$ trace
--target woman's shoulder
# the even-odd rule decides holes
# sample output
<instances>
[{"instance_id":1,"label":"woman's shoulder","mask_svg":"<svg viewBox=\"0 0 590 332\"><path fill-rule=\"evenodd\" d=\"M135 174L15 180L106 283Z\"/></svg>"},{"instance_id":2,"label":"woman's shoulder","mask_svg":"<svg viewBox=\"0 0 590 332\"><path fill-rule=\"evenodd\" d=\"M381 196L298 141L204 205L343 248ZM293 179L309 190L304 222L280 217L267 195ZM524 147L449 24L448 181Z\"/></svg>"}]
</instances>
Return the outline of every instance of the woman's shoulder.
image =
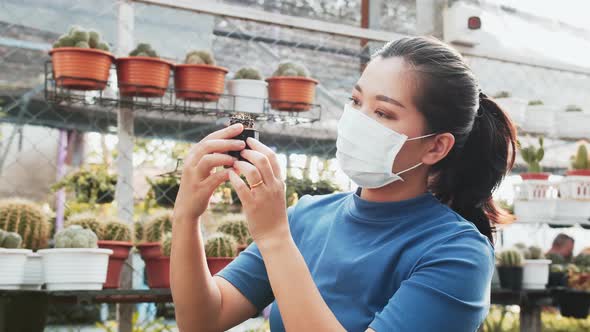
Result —
<instances>
[{"instance_id":1,"label":"woman's shoulder","mask_svg":"<svg viewBox=\"0 0 590 332\"><path fill-rule=\"evenodd\" d=\"M328 214L334 213L350 198L351 192L338 192L340 193L335 193L323 195L305 195L301 197L297 203L288 209L289 221L291 224L296 223L301 224L300 220L306 220L317 219L308 217L321 215L324 216Z\"/></svg>"}]
</instances>

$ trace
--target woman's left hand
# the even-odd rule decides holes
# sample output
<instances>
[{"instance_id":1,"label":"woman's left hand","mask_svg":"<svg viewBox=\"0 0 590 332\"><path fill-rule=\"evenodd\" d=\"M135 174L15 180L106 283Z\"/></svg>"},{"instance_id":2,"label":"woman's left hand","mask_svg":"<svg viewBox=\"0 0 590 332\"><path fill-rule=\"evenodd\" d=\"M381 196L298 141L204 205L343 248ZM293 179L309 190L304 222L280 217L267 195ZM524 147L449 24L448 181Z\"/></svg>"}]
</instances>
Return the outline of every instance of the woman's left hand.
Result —
<instances>
[{"instance_id":1,"label":"woman's left hand","mask_svg":"<svg viewBox=\"0 0 590 332\"><path fill-rule=\"evenodd\" d=\"M280 239L290 235L286 209L285 187L276 154L268 147L253 138L247 138L247 143L251 150L245 149L240 153L243 158L251 162L238 161L234 162L234 170L246 177L249 186L232 170L229 177L232 184L235 189L242 204L253 240L259 245L264 241Z\"/></svg>"}]
</instances>

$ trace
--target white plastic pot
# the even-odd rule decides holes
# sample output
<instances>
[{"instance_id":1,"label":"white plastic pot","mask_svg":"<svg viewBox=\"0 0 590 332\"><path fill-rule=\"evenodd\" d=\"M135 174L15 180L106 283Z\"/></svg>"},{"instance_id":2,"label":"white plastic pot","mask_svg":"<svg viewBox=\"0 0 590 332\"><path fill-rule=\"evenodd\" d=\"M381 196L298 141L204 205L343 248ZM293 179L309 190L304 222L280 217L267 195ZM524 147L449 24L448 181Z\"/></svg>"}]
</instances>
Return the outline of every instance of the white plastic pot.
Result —
<instances>
[{"instance_id":1,"label":"white plastic pot","mask_svg":"<svg viewBox=\"0 0 590 332\"><path fill-rule=\"evenodd\" d=\"M264 109L264 104L267 97L267 87L268 83L262 80L239 79L237 80L228 80L227 87L228 93L234 97L234 110L238 112L255 113L262 113Z\"/></svg>"},{"instance_id":2,"label":"white plastic pot","mask_svg":"<svg viewBox=\"0 0 590 332\"><path fill-rule=\"evenodd\" d=\"M536 105L532 106L528 106L526 113L524 124L521 127L527 132L540 133L548 135L552 135L554 131L556 116L558 112L558 108L542 105Z\"/></svg>"},{"instance_id":3,"label":"white plastic pot","mask_svg":"<svg viewBox=\"0 0 590 332\"><path fill-rule=\"evenodd\" d=\"M14 249L0 248L0 289L19 289L19 285L23 283L25 265L27 260L27 255L33 251L26 249Z\"/></svg>"},{"instance_id":4,"label":"white plastic pot","mask_svg":"<svg viewBox=\"0 0 590 332\"><path fill-rule=\"evenodd\" d=\"M547 180L524 180L523 182L514 185L515 198L514 203L514 213L519 223L539 223L552 221L555 217L557 201L557 190L553 184Z\"/></svg>"},{"instance_id":5,"label":"white plastic pot","mask_svg":"<svg viewBox=\"0 0 590 332\"><path fill-rule=\"evenodd\" d=\"M590 137L590 113L582 112L558 112L556 116L556 135L560 137L569 138L581 138Z\"/></svg>"},{"instance_id":6,"label":"white plastic pot","mask_svg":"<svg viewBox=\"0 0 590 332\"><path fill-rule=\"evenodd\" d=\"M48 290L101 290L106 279L109 255L113 253L111 249L89 248L57 248L40 250L38 252L42 257L42 263L46 286Z\"/></svg>"},{"instance_id":7,"label":"white plastic pot","mask_svg":"<svg viewBox=\"0 0 590 332\"><path fill-rule=\"evenodd\" d=\"M497 103L504 111L508 113L513 121L520 127L522 127L525 121L526 112L527 108L527 101L523 99L510 97L508 98L500 98L494 99Z\"/></svg>"},{"instance_id":8,"label":"white plastic pot","mask_svg":"<svg viewBox=\"0 0 590 332\"><path fill-rule=\"evenodd\" d=\"M523 268L523 289L545 289L548 282L549 276L549 267L552 260L540 259L538 260L525 260Z\"/></svg>"},{"instance_id":9,"label":"white plastic pot","mask_svg":"<svg viewBox=\"0 0 590 332\"><path fill-rule=\"evenodd\" d=\"M33 290L39 290L44 282L43 273L42 260L41 256L37 253L30 253L27 257L24 269L24 274L23 281L20 286L20 289Z\"/></svg>"}]
</instances>

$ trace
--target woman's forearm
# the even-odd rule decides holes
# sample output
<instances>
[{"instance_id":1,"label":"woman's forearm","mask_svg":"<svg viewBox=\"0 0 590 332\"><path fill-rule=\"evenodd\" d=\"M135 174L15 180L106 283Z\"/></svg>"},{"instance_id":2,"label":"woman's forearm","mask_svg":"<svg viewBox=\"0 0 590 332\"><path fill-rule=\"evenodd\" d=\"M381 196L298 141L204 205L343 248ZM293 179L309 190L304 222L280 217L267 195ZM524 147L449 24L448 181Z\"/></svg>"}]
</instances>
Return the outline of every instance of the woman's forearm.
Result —
<instances>
[{"instance_id":1,"label":"woman's forearm","mask_svg":"<svg viewBox=\"0 0 590 332\"><path fill-rule=\"evenodd\" d=\"M323 299L313 280L301 253L296 246L290 234L287 233L279 237L274 237L257 243L263 257L269 278L281 315L286 331L346 331L344 329Z\"/></svg>"},{"instance_id":2,"label":"woman's forearm","mask_svg":"<svg viewBox=\"0 0 590 332\"><path fill-rule=\"evenodd\" d=\"M199 228L199 221L175 219L173 225L173 237L170 264L171 289L175 305L176 317L180 331L214 331L216 328L215 324L221 308L221 295L217 286L211 275L207 266L202 237Z\"/></svg>"}]
</instances>

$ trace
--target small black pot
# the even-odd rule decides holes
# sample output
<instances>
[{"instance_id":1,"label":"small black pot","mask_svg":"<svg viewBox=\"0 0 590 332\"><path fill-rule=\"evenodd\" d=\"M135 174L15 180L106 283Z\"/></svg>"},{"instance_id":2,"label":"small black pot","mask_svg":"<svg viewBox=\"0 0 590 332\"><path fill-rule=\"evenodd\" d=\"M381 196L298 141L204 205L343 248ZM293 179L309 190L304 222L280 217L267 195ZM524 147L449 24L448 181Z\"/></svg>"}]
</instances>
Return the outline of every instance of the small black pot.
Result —
<instances>
[{"instance_id":1,"label":"small black pot","mask_svg":"<svg viewBox=\"0 0 590 332\"><path fill-rule=\"evenodd\" d=\"M549 279L547 287L549 288L556 287L566 287L567 285L568 278L568 274L564 272L550 272L549 275Z\"/></svg>"},{"instance_id":2,"label":"small black pot","mask_svg":"<svg viewBox=\"0 0 590 332\"><path fill-rule=\"evenodd\" d=\"M560 309L561 315L565 317L571 317L580 319L584 319L588 317L590 305L590 296L587 292L569 289L562 292L558 293L558 302Z\"/></svg>"},{"instance_id":3,"label":"small black pot","mask_svg":"<svg viewBox=\"0 0 590 332\"><path fill-rule=\"evenodd\" d=\"M155 185L153 186L156 202L159 206L166 207L173 207L179 190L180 185L179 184L172 186L161 186Z\"/></svg>"},{"instance_id":4,"label":"small black pot","mask_svg":"<svg viewBox=\"0 0 590 332\"><path fill-rule=\"evenodd\" d=\"M241 134L233 138L234 139L238 140L242 140L246 143L247 138L251 137L257 140L259 139L259 133L257 130L250 128L245 128ZM248 161L241 157L240 152L242 151L230 151L229 154L233 157L237 158L242 161ZM246 149L251 149L247 146L246 144Z\"/></svg>"},{"instance_id":5,"label":"small black pot","mask_svg":"<svg viewBox=\"0 0 590 332\"><path fill-rule=\"evenodd\" d=\"M515 290L522 290L523 272L523 267L510 267L498 266L498 273L499 275L501 288Z\"/></svg>"},{"instance_id":6,"label":"small black pot","mask_svg":"<svg viewBox=\"0 0 590 332\"><path fill-rule=\"evenodd\" d=\"M110 190L106 190L108 191L98 191L97 194L97 198L96 203L100 204L104 204L113 202L114 200L114 191Z\"/></svg>"}]
</instances>

